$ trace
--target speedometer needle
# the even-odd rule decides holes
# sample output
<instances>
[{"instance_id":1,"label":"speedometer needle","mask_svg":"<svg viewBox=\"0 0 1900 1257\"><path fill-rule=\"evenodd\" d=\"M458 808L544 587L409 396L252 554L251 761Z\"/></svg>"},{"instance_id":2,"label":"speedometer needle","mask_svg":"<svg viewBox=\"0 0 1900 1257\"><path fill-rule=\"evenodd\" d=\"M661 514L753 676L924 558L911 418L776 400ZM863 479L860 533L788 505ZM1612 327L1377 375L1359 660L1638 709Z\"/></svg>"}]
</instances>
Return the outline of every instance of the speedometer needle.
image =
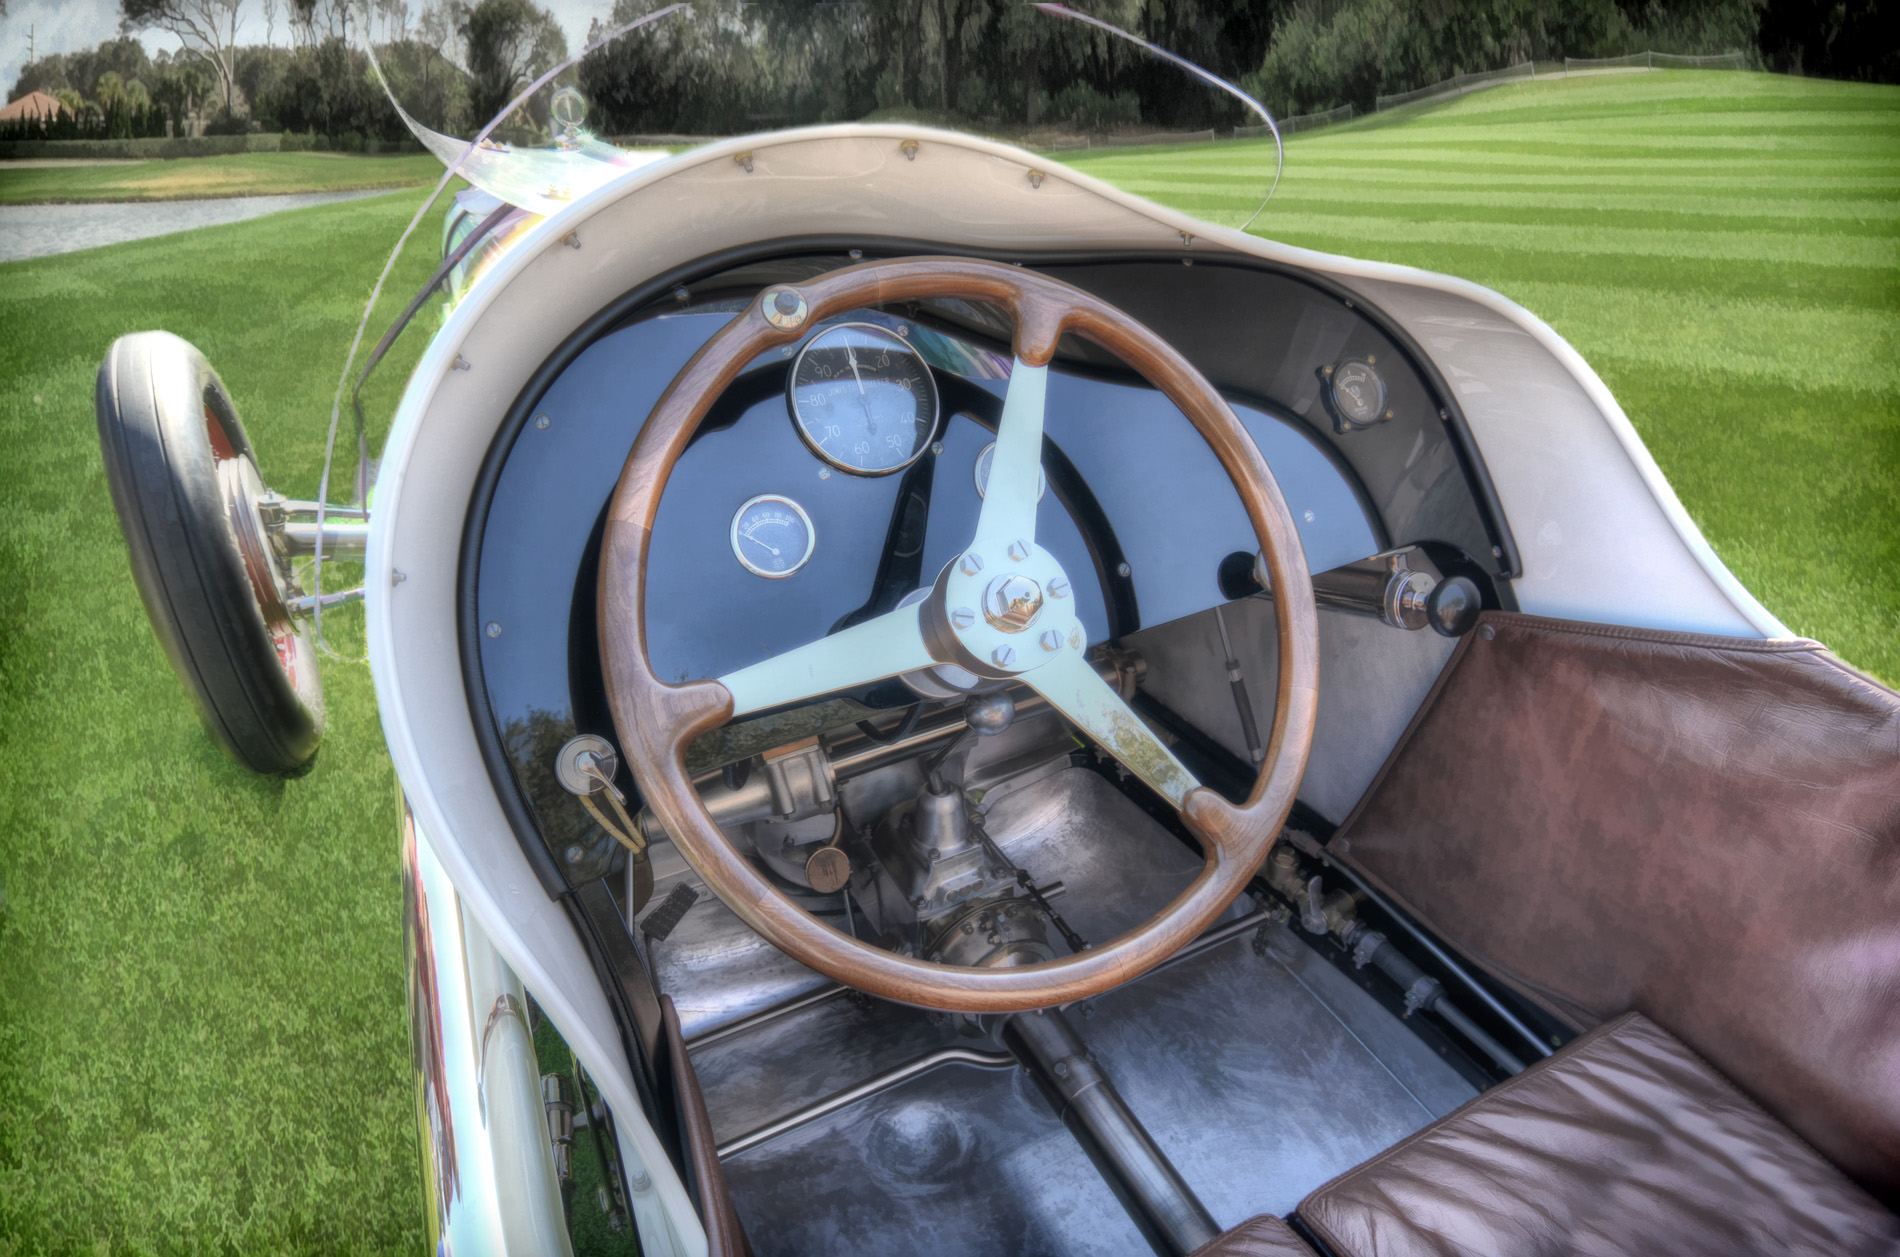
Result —
<instances>
[{"instance_id":1,"label":"speedometer needle","mask_svg":"<svg viewBox=\"0 0 1900 1257\"><path fill-rule=\"evenodd\" d=\"M775 557L779 556L781 552L778 548L764 542L756 537L746 533L739 534L746 540L761 547L766 550Z\"/></svg>"},{"instance_id":2,"label":"speedometer needle","mask_svg":"<svg viewBox=\"0 0 1900 1257\"><path fill-rule=\"evenodd\" d=\"M856 360L854 350L851 346L847 346L847 353L848 361L856 381L859 393L863 395L865 390Z\"/></svg>"}]
</instances>

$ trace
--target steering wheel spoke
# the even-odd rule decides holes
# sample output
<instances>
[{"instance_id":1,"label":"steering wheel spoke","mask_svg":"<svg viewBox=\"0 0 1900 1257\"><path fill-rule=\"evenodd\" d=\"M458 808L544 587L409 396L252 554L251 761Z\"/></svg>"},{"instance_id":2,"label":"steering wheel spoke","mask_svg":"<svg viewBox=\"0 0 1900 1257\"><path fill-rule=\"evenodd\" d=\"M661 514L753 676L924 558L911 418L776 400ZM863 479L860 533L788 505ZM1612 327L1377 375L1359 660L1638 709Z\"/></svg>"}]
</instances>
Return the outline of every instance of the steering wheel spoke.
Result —
<instances>
[{"instance_id":1,"label":"steering wheel spoke","mask_svg":"<svg viewBox=\"0 0 1900 1257\"><path fill-rule=\"evenodd\" d=\"M1021 678L1047 701L1177 809L1183 808L1186 795L1200 783L1082 656L1079 651L1067 650Z\"/></svg>"},{"instance_id":2,"label":"steering wheel spoke","mask_svg":"<svg viewBox=\"0 0 1900 1257\"><path fill-rule=\"evenodd\" d=\"M1027 366L1017 357L1012 368L979 517L973 549L1002 553L1013 544L1034 542L1048 372L1048 366Z\"/></svg>"},{"instance_id":3,"label":"steering wheel spoke","mask_svg":"<svg viewBox=\"0 0 1900 1257\"><path fill-rule=\"evenodd\" d=\"M734 717L866 684L937 663L930 654L922 635L918 606L905 606L717 679L732 693Z\"/></svg>"}]
</instances>

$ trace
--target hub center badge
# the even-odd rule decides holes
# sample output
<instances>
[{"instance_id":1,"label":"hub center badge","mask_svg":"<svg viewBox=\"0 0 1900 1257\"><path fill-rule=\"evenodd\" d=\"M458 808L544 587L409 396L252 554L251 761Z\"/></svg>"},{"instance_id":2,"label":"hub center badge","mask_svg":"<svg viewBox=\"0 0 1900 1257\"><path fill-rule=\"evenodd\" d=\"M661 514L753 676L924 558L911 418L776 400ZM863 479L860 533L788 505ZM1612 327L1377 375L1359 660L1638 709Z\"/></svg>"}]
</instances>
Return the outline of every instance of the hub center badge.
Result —
<instances>
[{"instance_id":1,"label":"hub center badge","mask_svg":"<svg viewBox=\"0 0 1900 1257\"><path fill-rule=\"evenodd\" d=\"M1007 575L992 581L983 595L983 610L985 618L992 627L1007 633L1019 633L1032 626L1043 607L1043 590L1035 580L1023 575Z\"/></svg>"}]
</instances>

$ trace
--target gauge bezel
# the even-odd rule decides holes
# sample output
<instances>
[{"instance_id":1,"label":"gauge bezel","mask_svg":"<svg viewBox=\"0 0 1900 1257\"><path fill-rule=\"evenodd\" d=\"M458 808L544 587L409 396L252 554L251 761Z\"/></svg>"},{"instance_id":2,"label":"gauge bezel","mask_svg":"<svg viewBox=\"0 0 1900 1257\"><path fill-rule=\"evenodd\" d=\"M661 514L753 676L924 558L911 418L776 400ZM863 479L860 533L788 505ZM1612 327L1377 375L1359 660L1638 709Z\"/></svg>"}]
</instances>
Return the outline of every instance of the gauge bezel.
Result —
<instances>
[{"instance_id":1,"label":"gauge bezel","mask_svg":"<svg viewBox=\"0 0 1900 1257\"><path fill-rule=\"evenodd\" d=\"M863 321L846 321L827 325L817 330L803 345L794 359L787 379L786 398L794 429L801 441L812 454L828 465L850 475L866 478L877 478L905 470L916 462L930 449L942 421L941 397L932 368L915 346L905 337L881 324ZM807 430L797 399L797 380L807 353L831 332L848 328L864 329L890 337L917 361L929 386L932 415L931 430L904 462L885 468L868 469L856 466L823 449Z\"/></svg>"},{"instance_id":2,"label":"gauge bezel","mask_svg":"<svg viewBox=\"0 0 1900 1257\"><path fill-rule=\"evenodd\" d=\"M1390 409L1391 387L1384 374L1377 369L1375 357L1368 355L1343 357L1324 371L1324 397L1337 429L1340 433L1368 428L1389 421L1393 416ZM1373 417L1368 419L1359 419L1350 414L1340 398L1337 387L1338 376L1348 367L1355 365L1365 367L1379 386L1380 398Z\"/></svg>"},{"instance_id":3,"label":"gauge bezel","mask_svg":"<svg viewBox=\"0 0 1900 1257\"><path fill-rule=\"evenodd\" d=\"M986 478L980 474L986 456L992 457L997 442L993 439L978 452L972 463L972 482L980 500L986 497ZM1046 471L1039 463L1038 468L1038 483L1036 500L1039 505L1046 495L1048 484Z\"/></svg>"},{"instance_id":4,"label":"gauge bezel","mask_svg":"<svg viewBox=\"0 0 1900 1257\"><path fill-rule=\"evenodd\" d=\"M735 558L744 569L759 577L774 580L789 578L804 568L816 552L816 530L809 513L795 500L781 493L762 493L749 498L738 507L733 516L729 528L729 546ZM804 553L788 569L777 571L764 569L747 558L740 547L740 525L749 510L763 503L770 503L787 507L803 522L807 535L807 543Z\"/></svg>"}]
</instances>

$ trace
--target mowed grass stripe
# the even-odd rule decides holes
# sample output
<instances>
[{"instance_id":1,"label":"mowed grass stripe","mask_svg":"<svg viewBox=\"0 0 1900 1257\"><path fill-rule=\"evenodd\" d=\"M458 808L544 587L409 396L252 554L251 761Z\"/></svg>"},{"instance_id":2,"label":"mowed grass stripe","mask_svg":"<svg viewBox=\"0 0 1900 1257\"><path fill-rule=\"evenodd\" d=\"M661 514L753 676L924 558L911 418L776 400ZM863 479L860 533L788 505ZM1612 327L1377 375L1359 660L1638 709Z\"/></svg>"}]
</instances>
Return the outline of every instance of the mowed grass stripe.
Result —
<instances>
[{"instance_id":1,"label":"mowed grass stripe","mask_svg":"<svg viewBox=\"0 0 1900 1257\"><path fill-rule=\"evenodd\" d=\"M1753 230L1699 231L1652 228L1597 228L1575 223L1523 226L1498 218L1465 220L1444 218L1353 215L1279 214L1271 221L1275 235L1296 238L1320 232L1343 234L1368 242L1399 242L1430 245L1479 243L1520 252L1542 252L1657 259L1701 259L1883 270L1900 268L1900 239L1839 233L1821 235ZM1232 210L1233 198L1201 197L1181 201L1185 209L1200 206Z\"/></svg>"},{"instance_id":2,"label":"mowed grass stripe","mask_svg":"<svg viewBox=\"0 0 1900 1257\"><path fill-rule=\"evenodd\" d=\"M1459 276L1513 295L1528 282L1570 283L1585 286L1603 286L1632 292L1690 292L1714 305L1723 302L1767 302L1815 312L1858 311L1880 317L1900 307L1892 272L1826 268L1738 266L1719 260L1688 259L1654 262L1639 259L1624 267L1613 267L1601 256L1514 252L1481 245L1382 245L1368 249L1363 241L1348 236L1315 235L1288 241L1299 246L1346 256L1375 255L1381 260Z\"/></svg>"},{"instance_id":3,"label":"mowed grass stripe","mask_svg":"<svg viewBox=\"0 0 1900 1257\"><path fill-rule=\"evenodd\" d=\"M145 161L134 165L21 167L0 162L0 203L69 202L162 200L402 187L428 183L439 177L441 166L428 154L393 155L368 158L326 153L250 153L208 158Z\"/></svg>"},{"instance_id":4,"label":"mowed grass stripe","mask_svg":"<svg viewBox=\"0 0 1900 1257\"><path fill-rule=\"evenodd\" d=\"M1579 157L1589 160L1595 177L1641 176L1669 180L1731 174L1745 177L1764 166L1770 154L1760 145L1746 146L1733 156L1709 156L1706 145L1680 142L1664 156L1641 158L1627 156L1627 145L1610 146L1610 153L1557 153L1545 146L1532 153L1476 148L1360 150L1342 140L1327 144L1290 142L1287 146L1289 159L1300 153L1311 170L1325 170L1333 179L1355 180L1359 167L1409 172L1425 178L1444 174L1508 178L1573 174ZM1818 152L1810 144L1774 157L1776 177L1880 184L1900 174L1900 164L1886 150L1897 136L1866 136L1834 153ZM1244 143L1255 152L1240 157L1233 141L1220 141L1188 150L1173 150L1153 155L1070 159L1112 169L1178 175L1199 170L1212 175L1259 161L1271 167L1273 148L1251 140Z\"/></svg>"},{"instance_id":5,"label":"mowed grass stripe","mask_svg":"<svg viewBox=\"0 0 1900 1257\"><path fill-rule=\"evenodd\" d=\"M1424 130L1516 113L1528 99L1538 112L1525 126L1669 116L1691 123L1700 115L1770 111L1789 114L1820 113L1848 118L1862 112L1883 113L1891 108L1878 85L1746 73L1675 70L1605 76L1578 74L1510 82L1461 98L1457 112L1449 115L1432 104L1413 105L1381 114L1360 125L1417 125Z\"/></svg>"},{"instance_id":6,"label":"mowed grass stripe","mask_svg":"<svg viewBox=\"0 0 1900 1257\"><path fill-rule=\"evenodd\" d=\"M1525 210L1538 210L1541 224L1554 228L1656 229L1705 235L1726 232L1760 232L1765 222L1811 223L1813 232L1830 236L1892 241L1900 238L1900 200L1823 202L1785 200L1772 206L1746 201L1721 202L1692 197L1669 200L1640 196L1618 198L1562 193L1499 194L1488 190L1458 194L1409 191L1382 193L1377 204L1368 204L1362 195L1346 195L1334 188L1281 188L1260 221L1275 231L1298 211L1408 221L1522 224ZM1249 212L1259 204L1263 189L1242 183L1196 190L1199 204ZM1120 184L1125 190L1156 198L1178 191L1169 181L1129 180Z\"/></svg>"},{"instance_id":7,"label":"mowed grass stripe","mask_svg":"<svg viewBox=\"0 0 1900 1257\"><path fill-rule=\"evenodd\" d=\"M1872 406L1900 394L1900 309L1874 314L1783 303L1712 300L1702 293L1683 291L1521 281L1513 285L1512 297L1554 325L1597 327L1592 350L1627 363L1666 368L1686 382L1720 375L1799 389L1821 381Z\"/></svg>"},{"instance_id":8,"label":"mowed grass stripe","mask_svg":"<svg viewBox=\"0 0 1900 1257\"><path fill-rule=\"evenodd\" d=\"M1252 231L1290 244L1457 274L1498 289L1553 324L1606 379L1718 552L1785 621L1888 680L1900 678L1900 382L1900 89L1738 73L1682 73L1546 81L1488 89L1450 104L1404 109L1289 139L1285 182ZM1076 168L1215 221L1237 224L1252 212L1272 173L1272 143L1253 141L1075 155Z\"/></svg>"},{"instance_id":9,"label":"mowed grass stripe","mask_svg":"<svg viewBox=\"0 0 1900 1257\"><path fill-rule=\"evenodd\" d=\"M1382 184L1381 193L1416 188L1472 191L1476 187L1504 189L1604 188L1630 195L1631 184L1660 196L1690 196L1711 191L1739 193L1754 189L1777 194L1824 193L1885 198L1900 190L1900 174L1882 176L1861 172L1798 177L1788 172L1748 173L1723 164L1707 175L1687 175L1673 168L1618 178L1598 169L1579 175L1574 161L1541 173L1504 175L1479 163L1457 168L1416 168L1355 162L1349 181L1333 173L1331 163L1317 163L1313 152L1289 146L1289 167L1275 200L1303 186L1338 188L1343 182L1353 189ZM1127 159L1126 167L1095 159L1086 166L1088 173L1122 187L1127 181L1154 180L1177 187L1186 182L1256 187L1263 194L1271 178L1273 157L1270 149L1261 157L1220 161L1217 154L1203 158L1204 164L1167 169ZM1348 154L1335 160L1352 160Z\"/></svg>"}]
</instances>

